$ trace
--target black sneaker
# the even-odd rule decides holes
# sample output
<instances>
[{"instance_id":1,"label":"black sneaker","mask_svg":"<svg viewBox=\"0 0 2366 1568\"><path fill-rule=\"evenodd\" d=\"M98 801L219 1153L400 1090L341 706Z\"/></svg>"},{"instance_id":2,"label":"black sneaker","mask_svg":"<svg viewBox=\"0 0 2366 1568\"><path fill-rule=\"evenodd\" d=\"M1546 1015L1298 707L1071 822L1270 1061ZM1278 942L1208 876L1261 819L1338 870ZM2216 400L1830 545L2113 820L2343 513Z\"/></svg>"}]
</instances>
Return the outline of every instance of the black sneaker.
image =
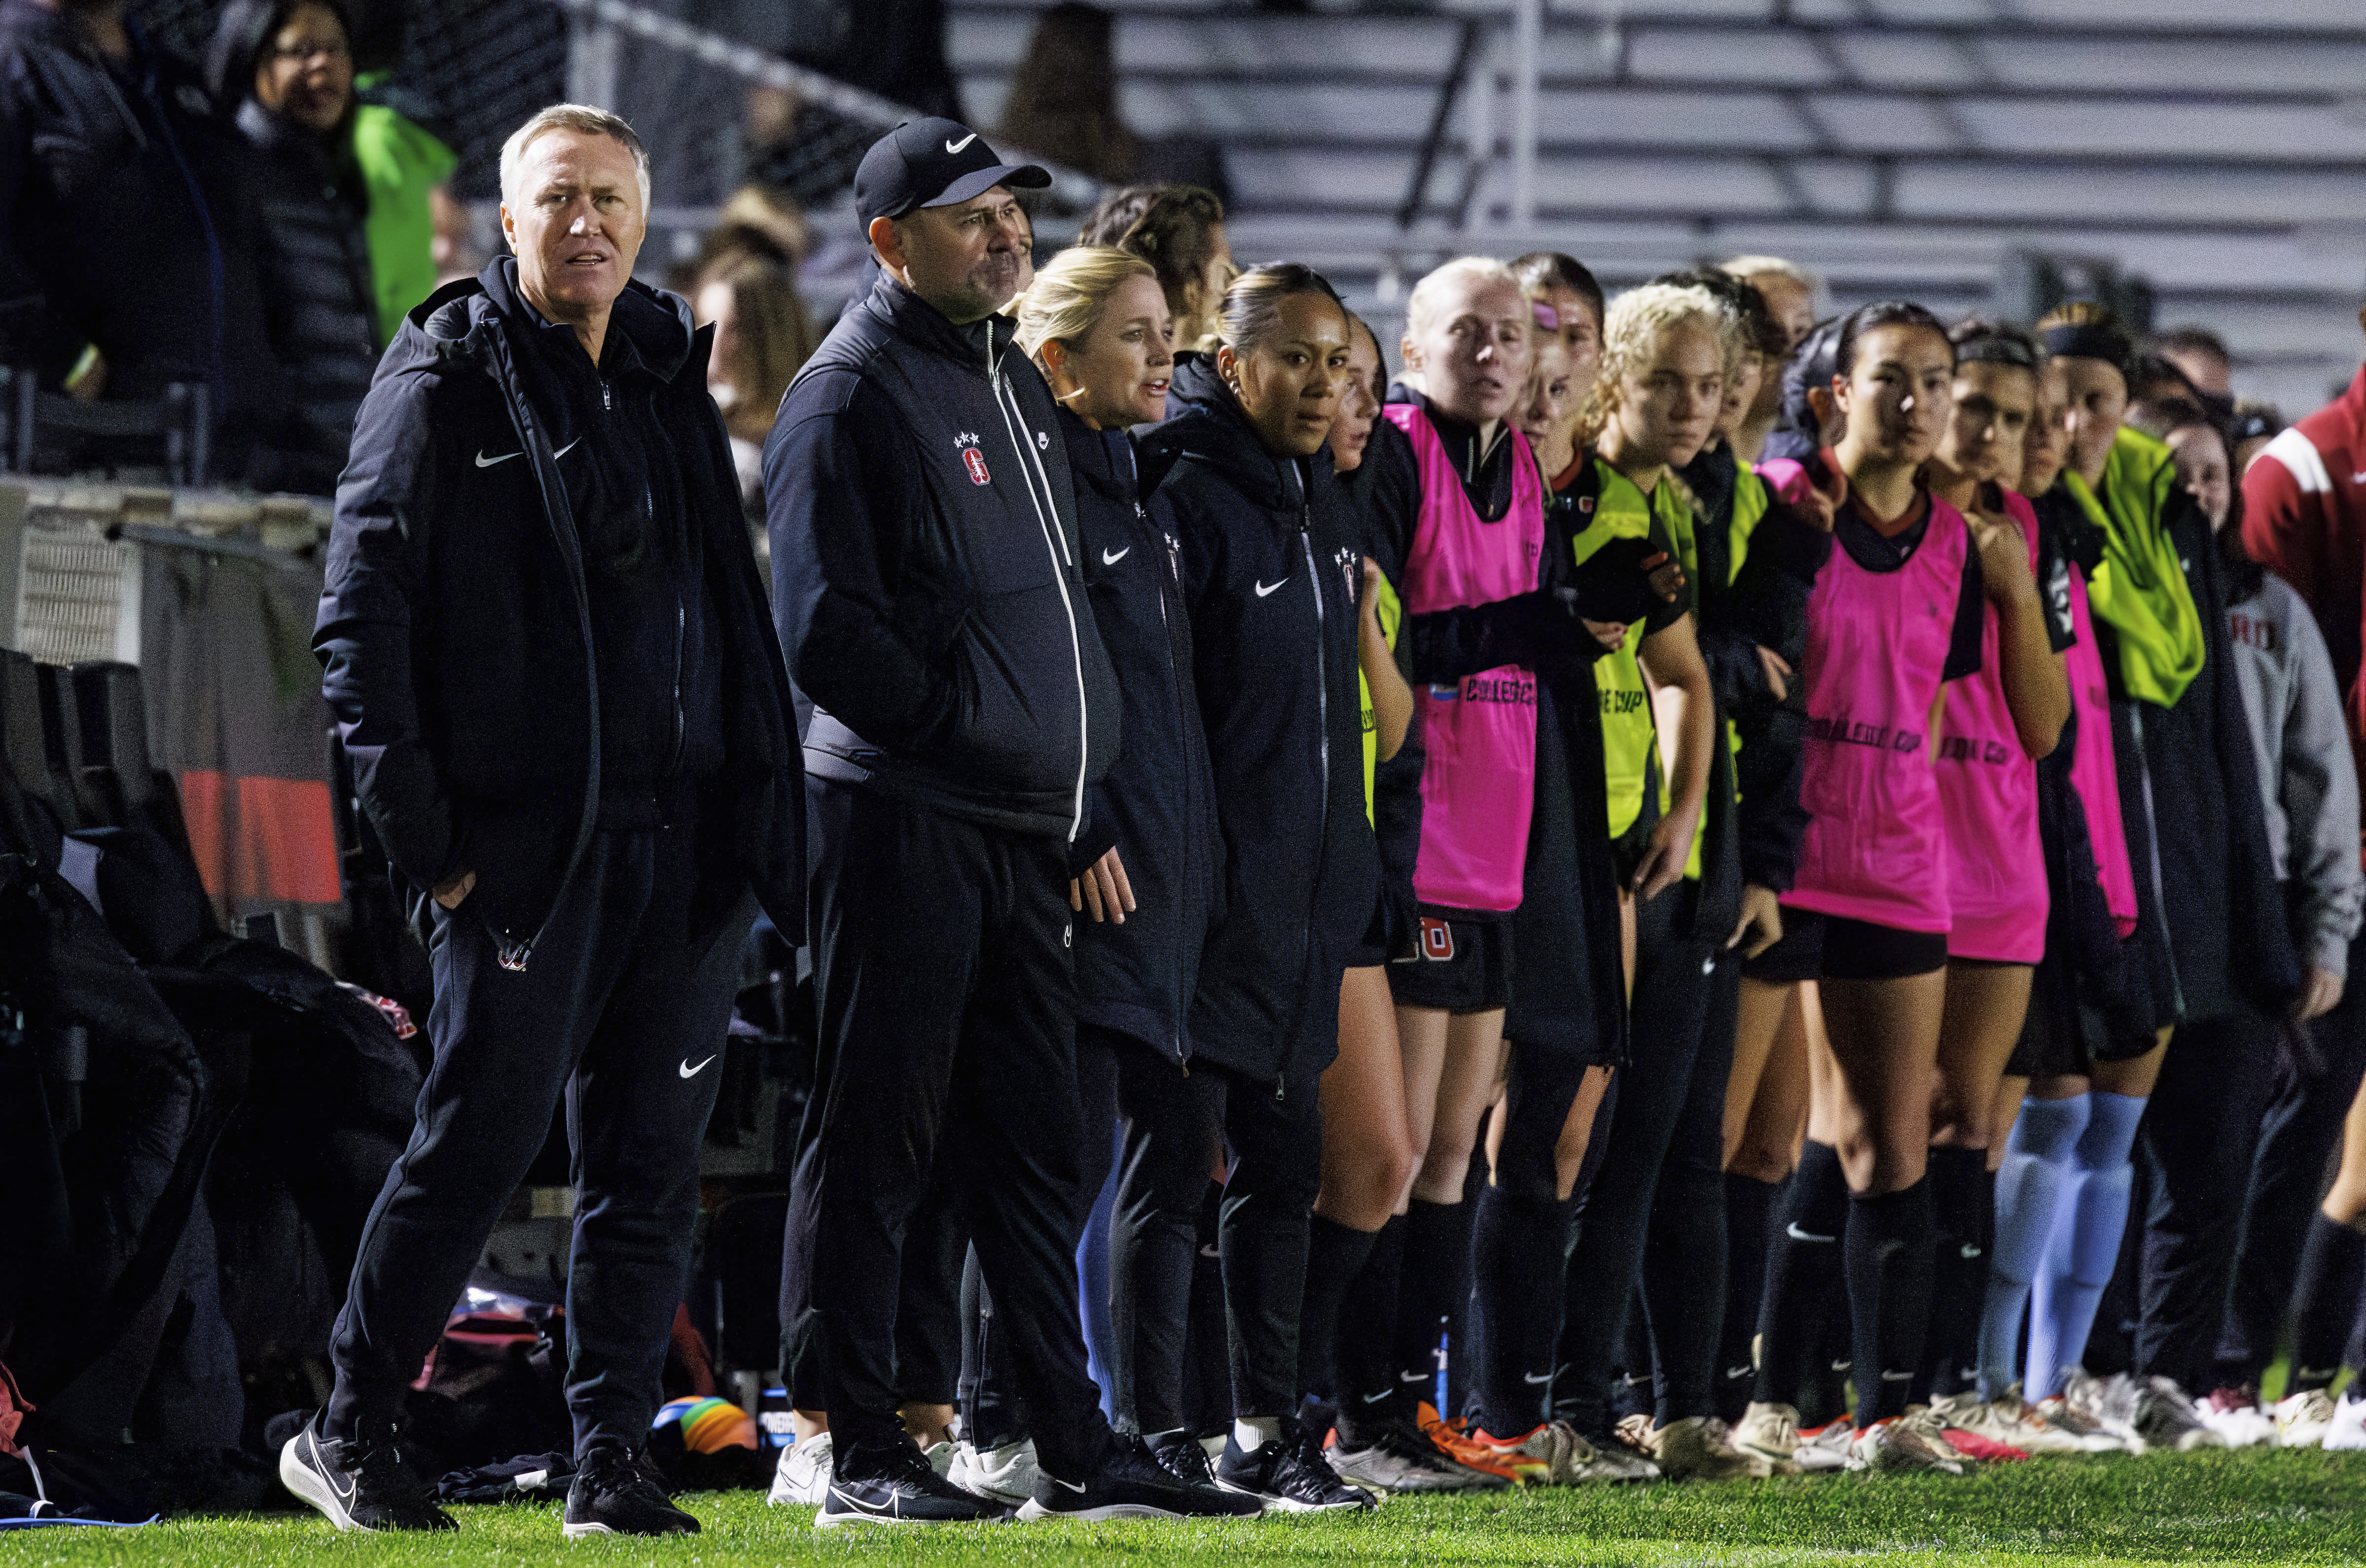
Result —
<instances>
[{"instance_id":1,"label":"black sneaker","mask_svg":"<svg viewBox=\"0 0 2366 1568\"><path fill-rule=\"evenodd\" d=\"M1241 1451L1235 1437L1228 1437L1223 1456L1215 1467L1216 1483L1226 1491L1260 1497L1268 1506L1291 1512L1345 1511L1373 1508L1378 1502L1373 1494L1343 1482L1320 1449L1320 1437L1297 1422L1289 1422L1279 1438L1262 1444L1253 1454Z\"/></svg>"},{"instance_id":2,"label":"black sneaker","mask_svg":"<svg viewBox=\"0 0 2366 1568\"><path fill-rule=\"evenodd\" d=\"M816 1529L856 1524L925 1525L1004 1521L1009 1515L1004 1506L963 1489L938 1473L918 1450L906 1441L883 1450L839 1450L826 1496L815 1519Z\"/></svg>"},{"instance_id":3,"label":"black sneaker","mask_svg":"<svg viewBox=\"0 0 2366 1568\"><path fill-rule=\"evenodd\" d=\"M1254 1517L1264 1510L1261 1500L1181 1479L1164 1463L1141 1438L1117 1438L1096 1472L1082 1484L1068 1483L1039 1470L1033 1495L1018 1512L1019 1520L1071 1519L1090 1520L1214 1517Z\"/></svg>"},{"instance_id":4,"label":"black sneaker","mask_svg":"<svg viewBox=\"0 0 2366 1568\"><path fill-rule=\"evenodd\" d=\"M598 1535L658 1536L700 1532L698 1520L669 1501L659 1481L643 1461L620 1442L599 1441L588 1448L572 1480L564 1513L563 1536L569 1539Z\"/></svg>"},{"instance_id":5,"label":"black sneaker","mask_svg":"<svg viewBox=\"0 0 2366 1568\"><path fill-rule=\"evenodd\" d=\"M1217 1484L1207 1450L1198 1438L1184 1435L1154 1441L1145 1439L1154 1458L1169 1474L1189 1484L1213 1489Z\"/></svg>"},{"instance_id":6,"label":"black sneaker","mask_svg":"<svg viewBox=\"0 0 2366 1568\"><path fill-rule=\"evenodd\" d=\"M456 1530L457 1522L434 1505L427 1488L397 1452L392 1423L377 1435L338 1441L321 1438L317 1415L282 1447L278 1471L284 1485L298 1498L323 1513L339 1530Z\"/></svg>"}]
</instances>

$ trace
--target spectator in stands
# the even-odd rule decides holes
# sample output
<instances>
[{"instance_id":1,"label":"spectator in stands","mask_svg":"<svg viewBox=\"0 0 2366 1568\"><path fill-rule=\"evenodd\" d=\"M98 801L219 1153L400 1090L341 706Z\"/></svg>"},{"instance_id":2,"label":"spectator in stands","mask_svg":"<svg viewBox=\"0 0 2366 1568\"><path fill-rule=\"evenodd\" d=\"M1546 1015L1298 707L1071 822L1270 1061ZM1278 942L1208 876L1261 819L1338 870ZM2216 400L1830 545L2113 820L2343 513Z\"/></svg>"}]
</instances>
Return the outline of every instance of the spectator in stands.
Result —
<instances>
[{"instance_id":1,"label":"spectator in stands","mask_svg":"<svg viewBox=\"0 0 2366 1568\"><path fill-rule=\"evenodd\" d=\"M811 228L792 195L783 189L752 182L738 188L717 212L715 223L701 240L697 268L702 272L727 254L749 252L763 254L795 271L814 248Z\"/></svg>"},{"instance_id":2,"label":"spectator in stands","mask_svg":"<svg viewBox=\"0 0 2366 1568\"><path fill-rule=\"evenodd\" d=\"M754 525L764 519L760 449L789 384L813 351L817 340L797 287L795 265L765 250L751 247L718 254L699 275L691 297L697 322L715 327L706 372L707 389L721 410L730 440L742 504ZM767 555L761 528L758 532L759 556Z\"/></svg>"},{"instance_id":3,"label":"spectator in stands","mask_svg":"<svg viewBox=\"0 0 2366 1568\"><path fill-rule=\"evenodd\" d=\"M1180 362L1183 354L1213 354L1222 299L1236 269L1225 232L1223 205L1214 194L1197 186L1132 186L1107 198L1079 231L1079 243L1117 245L1148 260L1155 271L1175 321L1173 343Z\"/></svg>"},{"instance_id":4,"label":"spectator in stands","mask_svg":"<svg viewBox=\"0 0 2366 1568\"><path fill-rule=\"evenodd\" d=\"M1120 117L1116 100L1116 71L1112 43L1113 18L1103 9L1080 0L1063 0L1043 12L1006 95L998 135L1006 143L1111 183L1134 175L1142 155L1139 141Z\"/></svg>"},{"instance_id":5,"label":"spectator in stands","mask_svg":"<svg viewBox=\"0 0 2366 1568\"><path fill-rule=\"evenodd\" d=\"M253 222L237 188L238 141L227 117L217 114L194 73L151 45L123 0L0 0L0 365L32 370L45 387L117 400L158 400L173 383L202 387L209 401L212 476L273 483L271 441L286 404L272 367L253 250Z\"/></svg>"},{"instance_id":6,"label":"spectator in stands","mask_svg":"<svg viewBox=\"0 0 2366 1568\"><path fill-rule=\"evenodd\" d=\"M467 209L450 197L446 184L456 164L456 153L440 136L391 105L365 99L356 105L349 134L352 152L366 191L366 231L376 304L377 342L381 347L391 340L406 314L444 282L474 273L456 254L467 227Z\"/></svg>"},{"instance_id":7,"label":"spectator in stands","mask_svg":"<svg viewBox=\"0 0 2366 1568\"><path fill-rule=\"evenodd\" d=\"M218 101L237 103L236 125L254 152L249 170L254 205L259 218L266 327L295 400L287 434L287 464L277 479L281 487L321 495L332 492L351 444L355 417L377 364L378 325L366 226L369 193L353 148L355 100L349 30L342 0L232 0L221 15L208 59L208 74Z\"/></svg>"}]
</instances>

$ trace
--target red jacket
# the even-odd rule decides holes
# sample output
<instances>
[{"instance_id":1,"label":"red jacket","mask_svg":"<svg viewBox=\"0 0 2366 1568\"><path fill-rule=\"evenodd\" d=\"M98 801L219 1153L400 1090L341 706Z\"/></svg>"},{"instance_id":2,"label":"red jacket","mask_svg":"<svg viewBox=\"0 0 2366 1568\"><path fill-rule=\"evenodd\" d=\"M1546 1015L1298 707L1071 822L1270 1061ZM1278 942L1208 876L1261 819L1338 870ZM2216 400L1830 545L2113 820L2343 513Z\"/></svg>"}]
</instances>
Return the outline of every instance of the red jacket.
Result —
<instances>
[{"instance_id":1,"label":"red jacket","mask_svg":"<svg viewBox=\"0 0 2366 1568\"><path fill-rule=\"evenodd\" d=\"M2361 622L2366 622L2366 369L2338 399L2276 436L2254 459L2241 479L2244 502L2243 542L2248 553L2287 581L2306 601L2322 630L2342 693L2354 751L2366 775L2366 691L2360 687Z\"/></svg>"}]
</instances>

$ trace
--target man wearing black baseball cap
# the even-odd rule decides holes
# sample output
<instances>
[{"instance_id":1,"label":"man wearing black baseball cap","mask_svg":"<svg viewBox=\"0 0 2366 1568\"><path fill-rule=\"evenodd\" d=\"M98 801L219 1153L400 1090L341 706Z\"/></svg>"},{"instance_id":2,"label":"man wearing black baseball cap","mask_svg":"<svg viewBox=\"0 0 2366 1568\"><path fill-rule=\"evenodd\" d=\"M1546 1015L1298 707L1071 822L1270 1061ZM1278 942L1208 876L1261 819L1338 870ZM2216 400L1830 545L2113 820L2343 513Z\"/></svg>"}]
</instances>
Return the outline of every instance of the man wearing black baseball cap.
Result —
<instances>
[{"instance_id":1,"label":"man wearing black baseball cap","mask_svg":"<svg viewBox=\"0 0 2366 1568\"><path fill-rule=\"evenodd\" d=\"M897 1422L896 1323L907 1230L930 1194L953 1194L969 1224L1031 1421L1042 1472L1021 1517L1255 1513L1257 1500L1177 1483L1140 1443L1111 1435L1086 1367L1073 1254L1092 1194L1081 1190L1084 1123L1076 1080L1069 880L1110 847L1086 804L1116 754L1119 696L1083 591L1071 475L1048 389L998 315L1029 276L1028 223L1011 191L1050 183L1042 167L1007 164L969 127L933 118L900 125L865 154L854 190L882 276L843 316L787 393L763 454L777 623L803 708L820 1077L791 1205L787 1375L794 1407L828 1412L833 1469L816 1523L960 1521L1001 1511L937 1474Z\"/></svg>"}]
</instances>

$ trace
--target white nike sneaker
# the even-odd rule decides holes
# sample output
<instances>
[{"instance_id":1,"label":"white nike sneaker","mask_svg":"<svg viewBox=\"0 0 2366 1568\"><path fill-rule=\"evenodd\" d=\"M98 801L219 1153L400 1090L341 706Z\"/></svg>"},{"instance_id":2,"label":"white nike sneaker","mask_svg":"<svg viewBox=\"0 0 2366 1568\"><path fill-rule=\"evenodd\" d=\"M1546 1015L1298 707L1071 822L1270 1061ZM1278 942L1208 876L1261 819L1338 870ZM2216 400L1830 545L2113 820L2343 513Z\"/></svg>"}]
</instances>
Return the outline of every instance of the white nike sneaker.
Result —
<instances>
[{"instance_id":1,"label":"white nike sneaker","mask_svg":"<svg viewBox=\"0 0 2366 1568\"><path fill-rule=\"evenodd\" d=\"M958 1452L956 1445L949 1440L942 1440L923 1450L923 1455L933 1471L941 1477L948 1477Z\"/></svg>"},{"instance_id":2,"label":"white nike sneaker","mask_svg":"<svg viewBox=\"0 0 2366 1568\"><path fill-rule=\"evenodd\" d=\"M1013 1507L1021 1506L1032 1497L1038 1468L1036 1450L1031 1437L982 1451L965 1440L957 1444L947 1478L964 1490Z\"/></svg>"},{"instance_id":3,"label":"white nike sneaker","mask_svg":"<svg viewBox=\"0 0 2366 1568\"><path fill-rule=\"evenodd\" d=\"M2275 1405L2273 1415L2276 1445L2283 1447L2309 1448L2328 1446L2326 1440L2338 1415L2336 1403L2328 1392L2321 1388L2306 1390L2288 1396Z\"/></svg>"},{"instance_id":4,"label":"white nike sneaker","mask_svg":"<svg viewBox=\"0 0 2366 1568\"><path fill-rule=\"evenodd\" d=\"M2320 1445L2323 1449L2336 1450L2366 1450L2366 1400L2353 1393L2346 1394L2337 1402L2327 1431Z\"/></svg>"},{"instance_id":5,"label":"white nike sneaker","mask_svg":"<svg viewBox=\"0 0 2366 1568\"><path fill-rule=\"evenodd\" d=\"M833 1472L831 1433L823 1430L782 1450L767 1501L773 1506L818 1506L826 1500Z\"/></svg>"}]
</instances>

